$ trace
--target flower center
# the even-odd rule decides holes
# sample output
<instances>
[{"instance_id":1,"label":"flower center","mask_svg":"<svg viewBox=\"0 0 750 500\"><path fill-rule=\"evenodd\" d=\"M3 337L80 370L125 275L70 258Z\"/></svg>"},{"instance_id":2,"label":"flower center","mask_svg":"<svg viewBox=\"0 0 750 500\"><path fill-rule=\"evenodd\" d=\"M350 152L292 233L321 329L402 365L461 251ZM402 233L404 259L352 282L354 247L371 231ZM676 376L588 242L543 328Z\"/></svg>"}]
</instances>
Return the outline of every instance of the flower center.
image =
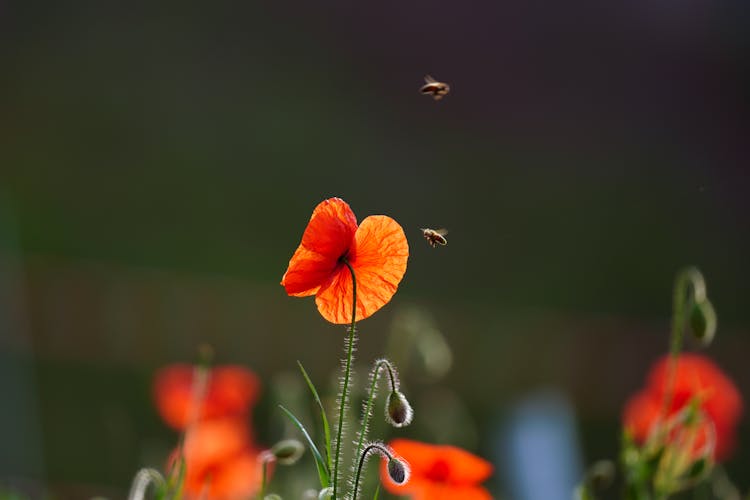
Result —
<instances>
[{"instance_id":1,"label":"flower center","mask_svg":"<svg viewBox=\"0 0 750 500\"><path fill-rule=\"evenodd\" d=\"M427 478L434 482L446 482L449 476L450 472L450 467L448 462L443 459L438 459L432 463L432 464L425 474Z\"/></svg>"}]
</instances>

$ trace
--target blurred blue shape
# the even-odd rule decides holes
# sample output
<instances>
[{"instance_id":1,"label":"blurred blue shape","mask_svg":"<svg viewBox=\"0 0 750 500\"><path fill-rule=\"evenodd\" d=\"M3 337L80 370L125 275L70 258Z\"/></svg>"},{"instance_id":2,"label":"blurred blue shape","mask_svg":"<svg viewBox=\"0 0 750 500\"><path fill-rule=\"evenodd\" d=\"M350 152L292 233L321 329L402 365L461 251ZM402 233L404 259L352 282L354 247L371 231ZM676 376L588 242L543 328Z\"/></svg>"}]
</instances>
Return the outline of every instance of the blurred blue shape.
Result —
<instances>
[{"instance_id":1,"label":"blurred blue shape","mask_svg":"<svg viewBox=\"0 0 750 500\"><path fill-rule=\"evenodd\" d=\"M500 455L496 461L500 466L510 497L516 500L570 500L575 486L582 476L582 463L573 411L567 399L559 391L547 390L532 395L523 399L510 410L505 424L498 435L495 448Z\"/></svg>"}]
</instances>

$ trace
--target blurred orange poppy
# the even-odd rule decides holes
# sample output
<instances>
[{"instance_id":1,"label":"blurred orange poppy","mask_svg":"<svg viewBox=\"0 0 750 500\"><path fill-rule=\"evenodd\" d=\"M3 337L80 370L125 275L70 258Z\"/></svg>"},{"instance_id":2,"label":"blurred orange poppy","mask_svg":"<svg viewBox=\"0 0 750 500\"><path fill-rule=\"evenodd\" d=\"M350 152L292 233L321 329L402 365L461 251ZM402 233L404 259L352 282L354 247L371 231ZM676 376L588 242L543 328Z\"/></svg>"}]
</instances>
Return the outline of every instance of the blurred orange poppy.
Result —
<instances>
[{"instance_id":1,"label":"blurred orange poppy","mask_svg":"<svg viewBox=\"0 0 750 500\"><path fill-rule=\"evenodd\" d=\"M479 485L493 473L493 466L483 459L457 447L444 445L433 445L405 439L397 439L389 443L396 456L403 458L410 465L411 475L409 481L402 485L397 485L390 479L387 469L387 461L383 460L381 464L381 476L385 489L393 494L408 495L414 500L488 500L492 498L489 492Z\"/></svg>"},{"instance_id":2,"label":"blurred orange poppy","mask_svg":"<svg viewBox=\"0 0 750 500\"><path fill-rule=\"evenodd\" d=\"M315 295L319 312L328 321L338 324L351 323L353 289L351 275L343 260L347 260L354 270L357 282L356 320L365 319L387 304L395 293L406 270L409 252L408 245L403 229L394 219L383 215L369 216L358 226L355 216L348 204L339 198L331 198L320 203L315 209L303 234L301 243L293 255L281 283L289 295L301 297Z\"/></svg>"},{"instance_id":3,"label":"blurred orange poppy","mask_svg":"<svg viewBox=\"0 0 750 500\"><path fill-rule=\"evenodd\" d=\"M174 364L161 369L154 378L154 397L158 411L165 422L174 429L181 430L187 428L191 417L200 420L229 415L247 415L251 407L258 399L260 386L257 376L249 370L240 366L219 366L207 371L207 384L201 401L197 399L195 368L190 364Z\"/></svg>"},{"instance_id":4,"label":"blurred orange poppy","mask_svg":"<svg viewBox=\"0 0 750 500\"><path fill-rule=\"evenodd\" d=\"M671 404L667 411L667 417L673 416L688 405L694 398L698 399L700 408L709 421L699 424L695 445L696 449L706 442L710 430L707 426L712 425L716 440L713 455L714 459L721 461L729 457L735 442L735 430L742 412L742 401L739 392L731 380L707 357L695 354L681 354L677 360ZM649 373L647 387L636 394L627 402L623 414L624 427L631 432L636 441L642 443L647 439L653 427L664 418L662 411L668 383L670 356L665 356L657 361Z\"/></svg>"},{"instance_id":5,"label":"blurred orange poppy","mask_svg":"<svg viewBox=\"0 0 750 500\"><path fill-rule=\"evenodd\" d=\"M246 499L257 493L261 483L262 470L258 451L252 446L246 422L238 418L220 418L202 421L192 426L186 431L183 447L183 455L185 462L185 477L183 485L184 496L188 499L225 500ZM172 463L180 450L174 450Z\"/></svg>"}]
</instances>

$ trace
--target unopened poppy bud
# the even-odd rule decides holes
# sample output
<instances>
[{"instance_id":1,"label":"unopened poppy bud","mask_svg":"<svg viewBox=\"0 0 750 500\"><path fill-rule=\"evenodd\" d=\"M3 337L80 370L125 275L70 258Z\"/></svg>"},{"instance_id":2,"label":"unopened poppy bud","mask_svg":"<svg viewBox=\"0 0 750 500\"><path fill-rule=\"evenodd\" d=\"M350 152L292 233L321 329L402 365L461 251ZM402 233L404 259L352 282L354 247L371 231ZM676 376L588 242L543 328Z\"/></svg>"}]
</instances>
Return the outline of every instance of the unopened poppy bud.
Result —
<instances>
[{"instance_id":1,"label":"unopened poppy bud","mask_svg":"<svg viewBox=\"0 0 750 500\"><path fill-rule=\"evenodd\" d=\"M386 421L393 426L398 428L407 426L411 423L413 416L413 410L405 396L399 390L394 390L389 394L386 410Z\"/></svg>"},{"instance_id":2,"label":"unopened poppy bud","mask_svg":"<svg viewBox=\"0 0 750 500\"><path fill-rule=\"evenodd\" d=\"M277 443L271 448L271 452L279 464L284 465L291 465L297 462L304 452L304 445L299 441L295 439L286 439Z\"/></svg>"},{"instance_id":3,"label":"unopened poppy bud","mask_svg":"<svg viewBox=\"0 0 750 500\"><path fill-rule=\"evenodd\" d=\"M715 311L710 301L707 299L704 301L694 304L690 315L690 328L695 338L705 345L710 344L715 334L717 326L717 319Z\"/></svg>"},{"instance_id":4,"label":"unopened poppy bud","mask_svg":"<svg viewBox=\"0 0 750 500\"><path fill-rule=\"evenodd\" d=\"M408 464L404 461L397 458L392 458L388 460L387 468L389 476L396 484L401 485L409 481L410 471Z\"/></svg>"},{"instance_id":5,"label":"unopened poppy bud","mask_svg":"<svg viewBox=\"0 0 750 500\"><path fill-rule=\"evenodd\" d=\"M333 496L333 488L331 487L326 487L319 492L318 496L318 500L328 500L332 498Z\"/></svg>"}]
</instances>

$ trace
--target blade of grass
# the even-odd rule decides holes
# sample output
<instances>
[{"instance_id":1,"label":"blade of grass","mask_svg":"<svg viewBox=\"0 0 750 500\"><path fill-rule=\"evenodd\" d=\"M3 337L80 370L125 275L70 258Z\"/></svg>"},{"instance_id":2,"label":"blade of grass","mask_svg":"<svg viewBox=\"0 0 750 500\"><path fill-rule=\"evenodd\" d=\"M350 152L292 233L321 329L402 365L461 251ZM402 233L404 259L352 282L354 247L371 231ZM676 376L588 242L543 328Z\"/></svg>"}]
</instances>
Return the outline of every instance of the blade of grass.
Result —
<instances>
[{"instance_id":1,"label":"blade of grass","mask_svg":"<svg viewBox=\"0 0 750 500\"><path fill-rule=\"evenodd\" d=\"M332 469L331 439L330 428L326 414L318 393L315 387L303 366L301 362L297 361L298 365L307 384L319 408L323 425L325 440L325 451L328 470Z\"/></svg>"},{"instance_id":2,"label":"blade of grass","mask_svg":"<svg viewBox=\"0 0 750 500\"><path fill-rule=\"evenodd\" d=\"M373 497L373 500L378 500L379 495L380 491L380 484L378 484L376 488L375 493Z\"/></svg>"},{"instance_id":3,"label":"blade of grass","mask_svg":"<svg viewBox=\"0 0 750 500\"><path fill-rule=\"evenodd\" d=\"M300 421L287 409L280 404L279 407L299 430L300 430L307 441L315 460L322 488L328 487L330 484L330 474L327 465L306 429Z\"/></svg>"}]
</instances>

